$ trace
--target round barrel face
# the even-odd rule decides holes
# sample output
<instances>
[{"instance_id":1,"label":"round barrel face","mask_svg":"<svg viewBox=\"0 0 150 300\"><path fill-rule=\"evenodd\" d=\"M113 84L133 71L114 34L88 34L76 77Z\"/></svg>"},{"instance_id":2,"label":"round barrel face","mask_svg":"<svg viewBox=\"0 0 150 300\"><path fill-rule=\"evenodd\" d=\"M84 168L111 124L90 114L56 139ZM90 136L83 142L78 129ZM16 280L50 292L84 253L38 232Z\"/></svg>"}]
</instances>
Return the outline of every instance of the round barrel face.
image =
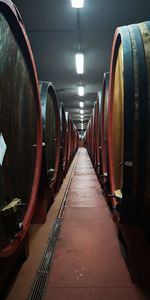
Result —
<instances>
[{"instance_id":1,"label":"round barrel face","mask_svg":"<svg viewBox=\"0 0 150 300\"><path fill-rule=\"evenodd\" d=\"M92 113L91 120L91 155L92 161L93 163L94 151L94 108Z\"/></svg>"},{"instance_id":2,"label":"round barrel face","mask_svg":"<svg viewBox=\"0 0 150 300\"><path fill-rule=\"evenodd\" d=\"M96 124L96 140L97 154L96 152L97 158L97 173L100 174L101 172L101 144L101 123L100 125L101 117L101 94L102 93L98 92L97 99L97 106L96 121L97 119Z\"/></svg>"},{"instance_id":3,"label":"round barrel face","mask_svg":"<svg viewBox=\"0 0 150 300\"><path fill-rule=\"evenodd\" d=\"M121 27L117 29L114 38L110 74L109 109L108 116L108 135L109 169L111 188L113 194L118 190L122 192L117 195L119 195L121 206L121 216L125 221L140 222L145 224L149 223L150 217L150 191L149 187L150 177L149 173L150 165L149 155L150 149L149 135L150 131L150 84L150 22L142 23Z\"/></svg>"},{"instance_id":4,"label":"round barrel face","mask_svg":"<svg viewBox=\"0 0 150 300\"><path fill-rule=\"evenodd\" d=\"M47 95L46 110L46 128L45 133L46 151L47 170L48 171L51 178L53 178L55 170L56 156L57 153L56 148L57 144L56 127L56 121L57 123L56 117L56 113L54 103L55 99L53 99L53 94L49 91Z\"/></svg>"},{"instance_id":5,"label":"round barrel face","mask_svg":"<svg viewBox=\"0 0 150 300\"><path fill-rule=\"evenodd\" d=\"M102 94L101 107L100 124L100 128L101 136L100 134L101 146L101 162L102 168L101 166L103 176L107 176L108 172L108 161L107 163L108 155L108 91L109 77L109 73L104 73L103 81Z\"/></svg>"},{"instance_id":6,"label":"round barrel face","mask_svg":"<svg viewBox=\"0 0 150 300\"><path fill-rule=\"evenodd\" d=\"M42 114L43 136L43 153L42 168L41 183L43 186L44 189L45 185L50 188L54 190L59 170L60 154L61 136L60 119L59 110L57 100L57 98L54 87L53 87L52 83L43 81L39 83L40 87L41 99Z\"/></svg>"},{"instance_id":7,"label":"round barrel face","mask_svg":"<svg viewBox=\"0 0 150 300\"><path fill-rule=\"evenodd\" d=\"M67 157L67 142L66 127L66 121L65 112L63 107L61 104L60 111L61 127L62 143L62 166L64 173L66 169Z\"/></svg>"},{"instance_id":8,"label":"round barrel face","mask_svg":"<svg viewBox=\"0 0 150 300\"><path fill-rule=\"evenodd\" d=\"M122 46L120 45L117 58L114 77L114 94L112 95L113 99L112 120L112 148L114 167L114 172L115 190L120 189L121 191L123 184L123 158L124 152L123 154L124 144L124 97L123 76L123 59Z\"/></svg>"},{"instance_id":9,"label":"round barrel face","mask_svg":"<svg viewBox=\"0 0 150 300\"><path fill-rule=\"evenodd\" d=\"M28 48L20 27L16 18L11 11L6 5L0 4L0 152L1 156L0 163L0 209L2 209L15 198L17 198L21 200L17 215L18 221L21 223L27 210L31 195L35 172L37 149L37 119L38 113L37 100L38 96L32 64ZM0 217L0 236L4 235L5 240L5 230L3 222L7 223L7 217L4 221ZM4 245L0 245L1 249Z\"/></svg>"},{"instance_id":10,"label":"round barrel face","mask_svg":"<svg viewBox=\"0 0 150 300\"><path fill-rule=\"evenodd\" d=\"M93 114L93 166L95 166L96 152L96 134L95 130L96 124L96 104L94 105Z\"/></svg>"},{"instance_id":11,"label":"round barrel face","mask_svg":"<svg viewBox=\"0 0 150 300\"><path fill-rule=\"evenodd\" d=\"M66 125L67 131L67 168L69 167L71 156L71 123L70 118L68 113L65 113L66 117L66 121L67 127Z\"/></svg>"}]
</instances>

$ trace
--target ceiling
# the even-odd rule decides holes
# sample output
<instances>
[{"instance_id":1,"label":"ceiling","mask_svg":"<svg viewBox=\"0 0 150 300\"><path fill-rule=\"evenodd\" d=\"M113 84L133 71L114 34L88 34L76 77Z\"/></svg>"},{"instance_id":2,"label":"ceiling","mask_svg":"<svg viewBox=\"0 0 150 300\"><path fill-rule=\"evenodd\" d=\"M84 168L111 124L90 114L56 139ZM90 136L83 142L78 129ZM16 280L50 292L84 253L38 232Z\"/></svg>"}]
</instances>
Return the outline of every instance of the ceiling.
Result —
<instances>
[{"instance_id":1,"label":"ceiling","mask_svg":"<svg viewBox=\"0 0 150 300\"><path fill-rule=\"evenodd\" d=\"M85 7L80 9L71 8L71 0L13 0L18 8L22 16L28 35L36 62L39 80L52 81L57 91L59 101L64 103L65 110L69 112L69 114L79 130L81 125L80 118L80 111L79 102L82 98L78 96L77 86L81 83L85 86L85 95L83 98L85 104L84 109L84 129L90 117L96 96L97 91L102 89L103 72L109 71L110 58L112 42L115 29L119 26L126 25L143 21L150 20L150 0L85 0ZM79 48L79 44L85 56L85 66L83 75L77 75L75 65L75 54Z\"/></svg>"}]
</instances>

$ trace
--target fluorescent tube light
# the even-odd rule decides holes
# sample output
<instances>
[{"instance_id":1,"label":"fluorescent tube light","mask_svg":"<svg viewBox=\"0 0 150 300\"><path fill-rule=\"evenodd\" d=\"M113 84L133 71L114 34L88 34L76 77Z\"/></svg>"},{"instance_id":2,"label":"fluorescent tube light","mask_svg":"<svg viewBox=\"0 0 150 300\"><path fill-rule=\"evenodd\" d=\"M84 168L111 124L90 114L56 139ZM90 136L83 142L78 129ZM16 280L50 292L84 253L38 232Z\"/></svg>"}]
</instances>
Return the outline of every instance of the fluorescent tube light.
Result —
<instances>
[{"instance_id":1,"label":"fluorescent tube light","mask_svg":"<svg viewBox=\"0 0 150 300\"><path fill-rule=\"evenodd\" d=\"M72 7L75 8L80 8L84 7L84 0L71 0L72 4Z\"/></svg>"},{"instance_id":2,"label":"fluorescent tube light","mask_svg":"<svg viewBox=\"0 0 150 300\"><path fill-rule=\"evenodd\" d=\"M79 86L78 88L78 92L79 96L84 96L84 87L83 86Z\"/></svg>"},{"instance_id":3,"label":"fluorescent tube light","mask_svg":"<svg viewBox=\"0 0 150 300\"><path fill-rule=\"evenodd\" d=\"M75 55L76 67L77 74L83 74L84 72L84 55L82 53L78 53Z\"/></svg>"},{"instance_id":4,"label":"fluorescent tube light","mask_svg":"<svg viewBox=\"0 0 150 300\"><path fill-rule=\"evenodd\" d=\"M80 110L80 114L82 114L83 116L84 111L82 110Z\"/></svg>"},{"instance_id":5,"label":"fluorescent tube light","mask_svg":"<svg viewBox=\"0 0 150 300\"><path fill-rule=\"evenodd\" d=\"M79 105L82 109L84 107L84 103L85 102L81 101L80 100Z\"/></svg>"},{"instance_id":6,"label":"fluorescent tube light","mask_svg":"<svg viewBox=\"0 0 150 300\"><path fill-rule=\"evenodd\" d=\"M81 130L83 130L83 123L81 123Z\"/></svg>"}]
</instances>

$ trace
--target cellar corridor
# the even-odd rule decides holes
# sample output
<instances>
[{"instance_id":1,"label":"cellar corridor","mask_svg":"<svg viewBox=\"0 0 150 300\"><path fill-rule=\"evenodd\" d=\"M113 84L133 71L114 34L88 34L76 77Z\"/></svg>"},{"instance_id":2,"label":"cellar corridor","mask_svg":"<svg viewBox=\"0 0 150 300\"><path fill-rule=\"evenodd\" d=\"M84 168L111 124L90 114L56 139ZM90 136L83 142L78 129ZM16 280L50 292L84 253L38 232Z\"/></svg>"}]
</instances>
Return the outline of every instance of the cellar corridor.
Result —
<instances>
[{"instance_id":1,"label":"cellar corridor","mask_svg":"<svg viewBox=\"0 0 150 300\"><path fill-rule=\"evenodd\" d=\"M117 237L117 229L115 224L112 219L109 209L104 198L98 181L86 149L80 148L78 152L78 161L74 172L72 181L68 195L59 237L52 261L51 272L49 277L44 300L73 300L77 299L96 300L108 300L112 299L119 300L143 300L150 299L146 291L139 288L131 282L130 276L122 254L119 241Z\"/></svg>"},{"instance_id":2,"label":"cellar corridor","mask_svg":"<svg viewBox=\"0 0 150 300\"><path fill-rule=\"evenodd\" d=\"M123 249L117 237L117 227L113 220L96 175L86 149L84 148L79 148L55 201L48 213L46 223L42 225L31 225L30 234L30 254L28 258L21 267L7 296L7 300L13 300L17 299L26 300L36 299L53 300L113 300L146 300L150 299L150 288L143 286L138 286L132 283L123 255ZM53 257L48 268L48 273L40 271L40 267L44 252L50 236L53 236L53 225L58 218L58 214L60 214L60 227L53 254L49 252L45 257L48 266L48 255ZM39 272L41 276L39 282L36 282ZM63 204L64 195L66 196Z\"/></svg>"}]
</instances>

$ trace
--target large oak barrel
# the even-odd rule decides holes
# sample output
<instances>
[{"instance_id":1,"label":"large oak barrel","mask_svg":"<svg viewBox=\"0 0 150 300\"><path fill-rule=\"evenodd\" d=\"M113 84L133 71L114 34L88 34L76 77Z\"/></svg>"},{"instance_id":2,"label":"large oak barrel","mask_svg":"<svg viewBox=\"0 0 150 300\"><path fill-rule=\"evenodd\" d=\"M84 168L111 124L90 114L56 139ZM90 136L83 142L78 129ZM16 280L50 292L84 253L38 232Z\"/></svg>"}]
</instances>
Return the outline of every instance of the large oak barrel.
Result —
<instances>
[{"instance_id":1,"label":"large oak barrel","mask_svg":"<svg viewBox=\"0 0 150 300\"><path fill-rule=\"evenodd\" d=\"M60 159L58 173L56 185L56 190L59 191L60 186L62 183L67 171L67 142L66 125L66 118L64 109L63 104L64 103L60 103L59 105L60 123L60 130L61 134L60 145Z\"/></svg>"},{"instance_id":2,"label":"large oak barrel","mask_svg":"<svg viewBox=\"0 0 150 300\"><path fill-rule=\"evenodd\" d=\"M108 95L109 77L109 73L107 72L108 73L104 73L102 90L101 107L100 127L101 132L100 137L101 143L100 141L101 147L101 172L103 177L103 181L105 184L108 180Z\"/></svg>"},{"instance_id":3,"label":"large oak barrel","mask_svg":"<svg viewBox=\"0 0 150 300\"><path fill-rule=\"evenodd\" d=\"M71 134L71 146L70 159L70 164L72 162L73 154L73 146L74 142L73 135L73 123L70 117Z\"/></svg>"},{"instance_id":4,"label":"large oak barrel","mask_svg":"<svg viewBox=\"0 0 150 300\"><path fill-rule=\"evenodd\" d=\"M71 141L72 143L71 138L72 134L71 129L71 120L68 112L65 112L66 118L66 126L67 124L66 128L67 142L67 171L70 165L71 159L71 146L72 148Z\"/></svg>"},{"instance_id":5,"label":"large oak barrel","mask_svg":"<svg viewBox=\"0 0 150 300\"><path fill-rule=\"evenodd\" d=\"M102 164L101 159L101 129L100 125L101 115L101 93L100 90L97 94L96 105L96 111L95 115L96 113L95 120L95 136L96 144L95 142L96 152L96 172L98 176L101 174L101 162Z\"/></svg>"},{"instance_id":6,"label":"large oak barrel","mask_svg":"<svg viewBox=\"0 0 150 300\"><path fill-rule=\"evenodd\" d=\"M116 205L121 215L122 221L126 220L144 223L150 223L150 135L150 22L121 27L116 30L113 43L110 76L109 104L108 121L108 140L109 162L109 169L111 189L112 194L116 194Z\"/></svg>"},{"instance_id":7,"label":"large oak barrel","mask_svg":"<svg viewBox=\"0 0 150 300\"><path fill-rule=\"evenodd\" d=\"M94 125L94 107L91 115L91 153L90 154L92 163L94 164L95 150L95 139L94 128L95 130Z\"/></svg>"},{"instance_id":8,"label":"large oak barrel","mask_svg":"<svg viewBox=\"0 0 150 300\"><path fill-rule=\"evenodd\" d=\"M97 100L94 105L93 116L93 141L94 145L93 152L93 165L96 171L97 165L97 119L98 105Z\"/></svg>"},{"instance_id":9,"label":"large oak barrel","mask_svg":"<svg viewBox=\"0 0 150 300\"><path fill-rule=\"evenodd\" d=\"M86 133L86 145L89 156L91 157L91 143L92 139L91 132L91 117L90 119L87 126Z\"/></svg>"},{"instance_id":10,"label":"large oak barrel","mask_svg":"<svg viewBox=\"0 0 150 300\"><path fill-rule=\"evenodd\" d=\"M65 112L63 104L61 103L59 108L60 116L61 135L61 147L60 164L60 169L63 174L63 178L65 176L67 169L67 133L66 135L67 128Z\"/></svg>"},{"instance_id":11,"label":"large oak barrel","mask_svg":"<svg viewBox=\"0 0 150 300\"><path fill-rule=\"evenodd\" d=\"M0 257L4 257L12 255L18 248L26 236L35 206L35 202L37 194L41 167L42 143L42 135L41 116L39 92L35 64L29 42L19 13L11 1L4 0L0 2L0 95Z\"/></svg>"},{"instance_id":12,"label":"large oak barrel","mask_svg":"<svg viewBox=\"0 0 150 300\"><path fill-rule=\"evenodd\" d=\"M76 127L74 123L72 123L72 158L73 158L78 148L78 135Z\"/></svg>"},{"instance_id":13,"label":"large oak barrel","mask_svg":"<svg viewBox=\"0 0 150 300\"><path fill-rule=\"evenodd\" d=\"M47 183L50 189L54 191L57 180L58 175L59 176L60 151L61 145L61 136L60 119L59 108L57 100L57 96L53 84L50 82L41 81L40 83L39 81L40 89L41 101L42 113L43 135L43 160L42 171L43 169L41 181L43 185Z\"/></svg>"}]
</instances>

